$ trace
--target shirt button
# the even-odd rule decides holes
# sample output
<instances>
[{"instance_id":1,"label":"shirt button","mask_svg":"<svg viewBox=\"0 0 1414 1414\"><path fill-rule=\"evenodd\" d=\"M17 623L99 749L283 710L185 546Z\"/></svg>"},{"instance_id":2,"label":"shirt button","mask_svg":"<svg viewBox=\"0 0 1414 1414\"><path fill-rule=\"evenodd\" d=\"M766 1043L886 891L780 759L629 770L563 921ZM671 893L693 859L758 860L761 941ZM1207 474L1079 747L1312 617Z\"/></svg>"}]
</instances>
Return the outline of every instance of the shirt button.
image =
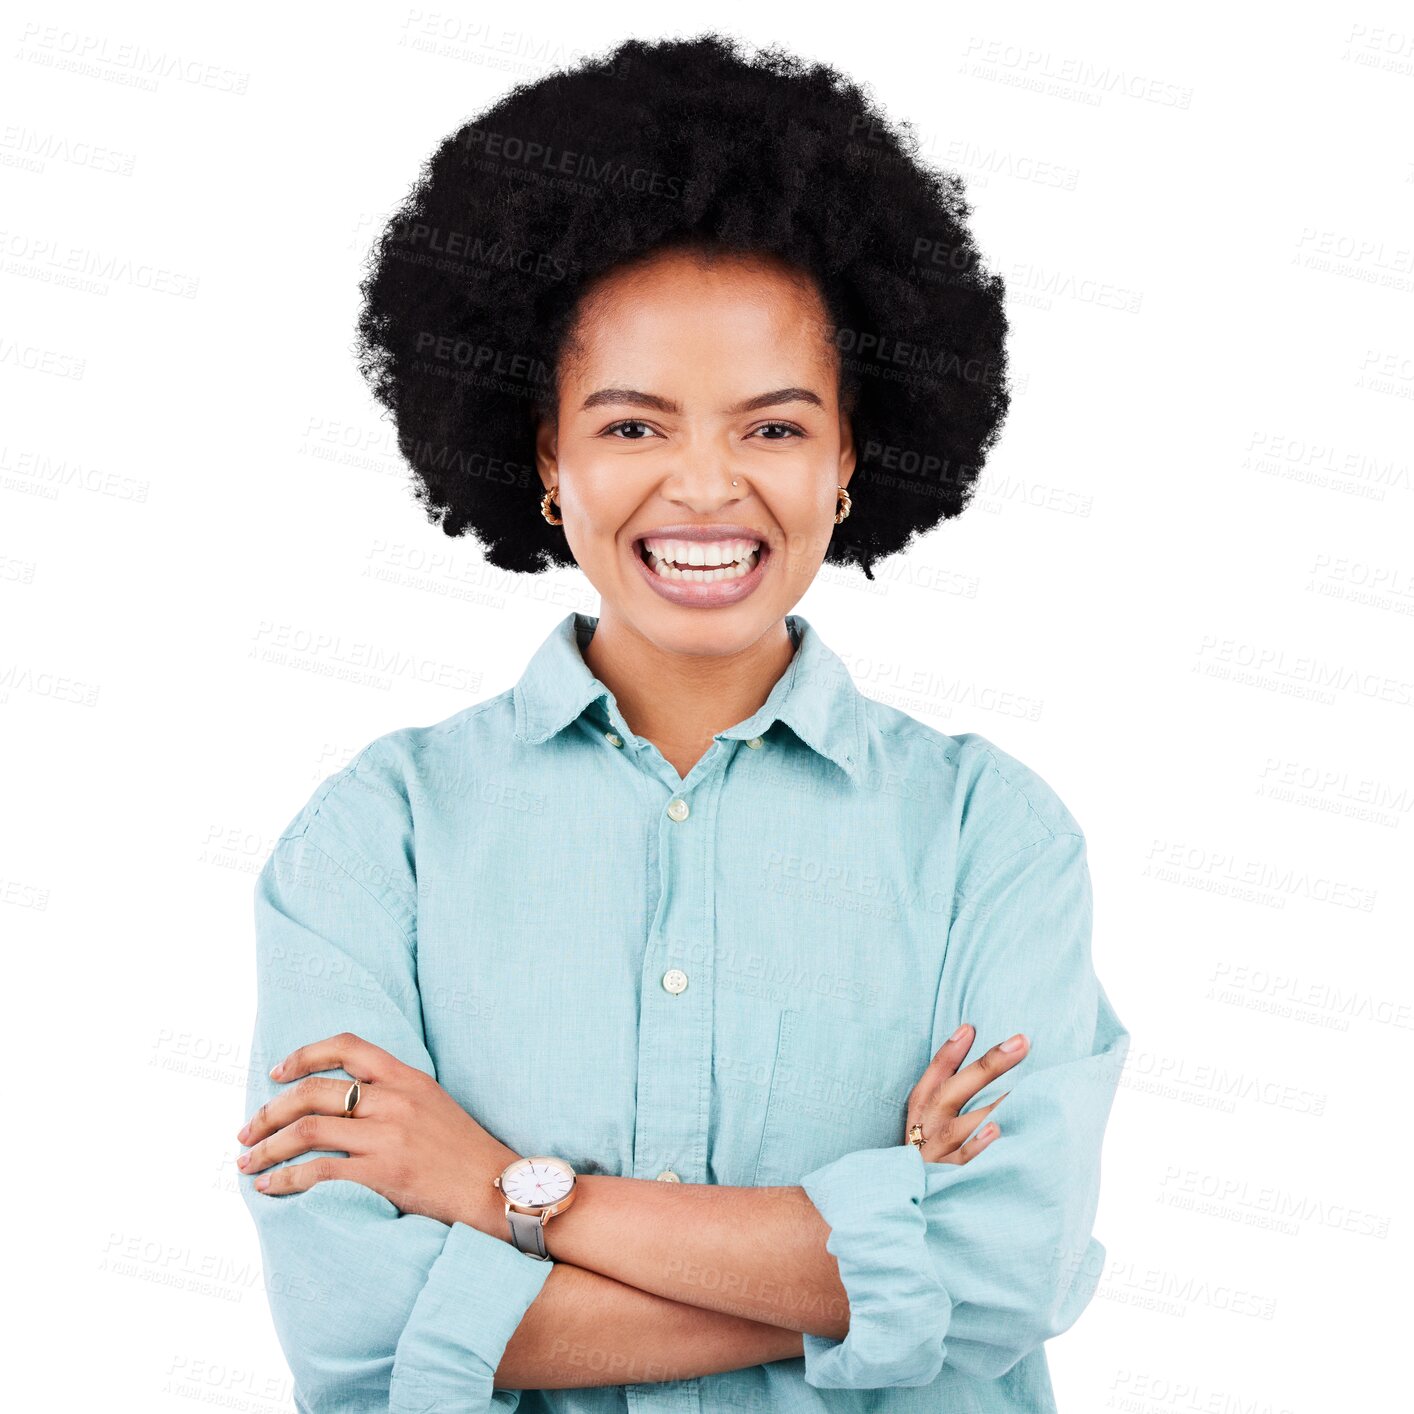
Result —
<instances>
[{"instance_id":1,"label":"shirt button","mask_svg":"<svg viewBox=\"0 0 1414 1414\"><path fill-rule=\"evenodd\" d=\"M613 731L606 731L605 736L606 740L614 747L619 748L623 747L623 739Z\"/></svg>"},{"instance_id":2,"label":"shirt button","mask_svg":"<svg viewBox=\"0 0 1414 1414\"><path fill-rule=\"evenodd\" d=\"M676 798L667 806L667 815L676 822L684 821L689 815L689 805L684 799Z\"/></svg>"},{"instance_id":3,"label":"shirt button","mask_svg":"<svg viewBox=\"0 0 1414 1414\"><path fill-rule=\"evenodd\" d=\"M758 749L763 746L763 741L761 737L754 737L746 741L746 744L749 748Z\"/></svg>"},{"instance_id":4,"label":"shirt button","mask_svg":"<svg viewBox=\"0 0 1414 1414\"><path fill-rule=\"evenodd\" d=\"M666 1169L657 1176L658 1181L675 1182L681 1182L680 1176L674 1171L670 1169Z\"/></svg>"},{"instance_id":5,"label":"shirt button","mask_svg":"<svg viewBox=\"0 0 1414 1414\"><path fill-rule=\"evenodd\" d=\"M688 977L682 970L674 968L667 970L662 979L662 984L669 993L676 995L685 990L688 984Z\"/></svg>"}]
</instances>

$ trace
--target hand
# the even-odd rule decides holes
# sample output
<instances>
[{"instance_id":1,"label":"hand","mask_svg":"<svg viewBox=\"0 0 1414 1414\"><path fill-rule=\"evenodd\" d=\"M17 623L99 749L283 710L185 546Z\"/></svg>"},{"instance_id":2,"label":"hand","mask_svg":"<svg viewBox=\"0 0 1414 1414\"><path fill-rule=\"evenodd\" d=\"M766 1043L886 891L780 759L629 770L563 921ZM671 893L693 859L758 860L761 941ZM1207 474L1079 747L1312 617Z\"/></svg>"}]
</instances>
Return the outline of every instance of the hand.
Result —
<instances>
[{"instance_id":1,"label":"hand","mask_svg":"<svg viewBox=\"0 0 1414 1414\"><path fill-rule=\"evenodd\" d=\"M385 1196L404 1213L422 1214L449 1224L458 1220L509 1242L503 1200L491 1180L519 1155L485 1130L429 1075L403 1062L379 1046L348 1032L297 1049L270 1073L281 1082L301 1080L263 1105L236 1137L252 1147L236 1161L247 1175L309 1150L338 1150L348 1158L320 1157L280 1168L256 1180L256 1187L272 1195L302 1192L322 1181L341 1178L357 1182ZM361 1082L361 1094L352 1117L343 1117L350 1080L310 1074L340 1066Z\"/></svg>"},{"instance_id":2,"label":"hand","mask_svg":"<svg viewBox=\"0 0 1414 1414\"><path fill-rule=\"evenodd\" d=\"M960 1142L1011 1092L1007 1091L988 1105L961 1115L961 1107L1000 1074L1018 1064L1029 1051L1029 1040L1020 1034L1001 1044L1022 1043L1013 1051L1003 1051L998 1044L959 1073L957 1068L975 1040L975 1028L966 1024L963 1035L946 1043L937 1052L908 1097L905 1142L914 1124L921 1125L925 1141L920 1147L924 1161L965 1164L1001 1133L995 1121L985 1126L977 1136L966 1143Z\"/></svg>"}]
</instances>

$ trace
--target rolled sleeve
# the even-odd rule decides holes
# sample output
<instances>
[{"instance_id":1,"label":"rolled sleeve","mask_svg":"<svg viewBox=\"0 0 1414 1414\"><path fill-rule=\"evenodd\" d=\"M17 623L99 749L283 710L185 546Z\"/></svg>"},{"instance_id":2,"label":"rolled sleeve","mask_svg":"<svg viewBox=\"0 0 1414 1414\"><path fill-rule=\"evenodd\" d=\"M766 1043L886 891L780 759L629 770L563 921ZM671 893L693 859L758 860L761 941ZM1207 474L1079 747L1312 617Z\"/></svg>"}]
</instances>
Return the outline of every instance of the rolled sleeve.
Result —
<instances>
[{"instance_id":1,"label":"rolled sleeve","mask_svg":"<svg viewBox=\"0 0 1414 1414\"><path fill-rule=\"evenodd\" d=\"M998 1378L1044 1341L1071 1327L1095 1292L1106 1249L1094 1238L1103 1136L1130 1040L1091 967L1092 896L1083 835L1055 833L1011 853L960 901L950 929L934 1023L934 1050L965 1020L977 1028L966 1064L1017 1031L1027 1034L1031 1048L1021 1063L990 1082L964 1106L964 1115L1006 1096L992 1113L1001 1134L965 1165L924 1161L915 1145L856 1151L814 1170L801 1183L832 1229L827 1247L836 1257L850 1306L850 1328L843 1340L804 1335L805 1382L821 1387L869 1388L929 1383L947 1363L976 1378Z\"/></svg>"},{"instance_id":2,"label":"rolled sleeve","mask_svg":"<svg viewBox=\"0 0 1414 1414\"><path fill-rule=\"evenodd\" d=\"M464 1414L489 1408L515 1408L517 1392L494 1389L494 1373L516 1328L548 1278L553 1262L537 1260L471 1227L456 1222L417 1297L409 1321L397 1345L392 1372L389 1414L425 1414L429 1411Z\"/></svg>"},{"instance_id":3,"label":"rolled sleeve","mask_svg":"<svg viewBox=\"0 0 1414 1414\"><path fill-rule=\"evenodd\" d=\"M511 1336L548 1277L551 1267L468 1225L403 1213L379 1192L349 1179L328 1180L291 1195L262 1194L244 1173L237 1180L259 1238L267 1296L277 1335L292 1373L296 1408L308 1414L381 1410L402 1414L516 1408L520 1392L494 1388L494 1376ZM355 1033L431 1076L436 1074L423 1032L415 953L416 926L410 819L396 784L367 751L318 792L276 844L255 887L257 1012L243 1118L286 1088L268 1076L268 1067L297 1047L346 1030ZM339 1151L310 1150L270 1166L276 1168ZM340 1067L324 1073L352 1078Z\"/></svg>"},{"instance_id":4,"label":"rolled sleeve","mask_svg":"<svg viewBox=\"0 0 1414 1414\"><path fill-rule=\"evenodd\" d=\"M861 1388L931 1384L941 1365L941 1332L946 1329L951 1301L930 1260L927 1231L925 1163L915 1145L852 1152L805 1175L800 1184L831 1228L825 1247L835 1256L850 1308L850 1329L843 1340L803 1333L806 1382L818 1387Z\"/></svg>"}]
</instances>

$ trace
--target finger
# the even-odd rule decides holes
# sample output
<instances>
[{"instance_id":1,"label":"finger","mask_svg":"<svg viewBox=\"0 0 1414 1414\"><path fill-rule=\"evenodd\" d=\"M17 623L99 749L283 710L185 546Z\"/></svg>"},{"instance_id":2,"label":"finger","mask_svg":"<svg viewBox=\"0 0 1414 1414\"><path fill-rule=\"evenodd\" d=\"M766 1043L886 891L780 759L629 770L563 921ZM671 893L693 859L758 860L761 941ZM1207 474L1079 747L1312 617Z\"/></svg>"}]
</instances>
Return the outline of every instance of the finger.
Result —
<instances>
[{"instance_id":1,"label":"finger","mask_svg":"<svg viewBox=\"0 0 1414 1414\"><path fill-rule=\"evenodd\" d=\"M954 1122L960 1131L960 1138L967 1135L977 1128L978 1124L988 1116L996 1107L1000 1105L1010 1092L1009 1090L988 1104L961 1114L955 1118Z\"/></svg>"},{"instance_id":2,"label":"finger","mask_svg":"<svg viewBox=\"0 0 1414 1414\"><path fill-rule=\"evenodd\" d=\"M253 1144L291 1123L301 1115L314 1114L343 1115L350 1082L340 1078L309 1077L281 1091L262 1106L237 1135L238 1141L245 1144ZM358 1109L360 1117L365 1117L377 1102L372 1098L375 1087L368 1085L360 1094Z\"/></svg>"},{"instance_id":3,"label":"finger","mask_svg":"<svg viewBox=\"0 0 1414 1414\"><path fill-rule=\"evenodd\" d=\"M958 1116L942 1109L924 1107L919 1110L916 1120L922 1127L925 1138L923 1148L924 1158L931 1162L947 1161L962 1145L965 1139L991 1111L1007 1097L1003 1095L987 1105ZM915 1121L914 1117L909 1119L910 1127Z\"/></svg>"},{"instance_id":4,"label":"finger","mask_svg":"<svg viewBox=\"0 0 1414 1414\"><path fill-rule=\"evenodd\" d=\"M385 1049L348 1031L295 1049L271 1070L271 1077L284 1082L318 1071L341 1067L361 1080L377 1081L386 1079L395 1067L404 1064Z\"/></svg>"},{"instance_id":5,"label":"finger","mask_svg":"<svg viewBox=\"0 0 1414 1414\"><path fill-rule=\"evenodd\" d=\"M937 1099L947 1105L955 1112L996 1078L1020 1063L1029 1054L1029 1040L1023 1034L1019 1034L991 1048L975 1061L944 1082ZM1003 1046L1021 1042L1014 1051L1005 1051Z\"/></svg>"},{"instance_id":6,"label":"finger","mask_svg":"<svg viewBox=\"0 0 1414 1414\"><path fill-rule=\"evenodd\" d=\"M954 1074L969 1050L975 1038L975 1028L969 1023L964 1022L953 1035L938 1049L915 1087L915 1091L922 1089L930 1090Z\"/></svg>"},{"instance_id":7,"label":"finger","mask_svg":"<svg viewBox=\"0 0 1414 1414\"><path fill-rule=\"evenodd\" d=\"M964 1165L1000 1136L1000 1128L994 1121L984 1126L976 1135L961 1146L953 1156L955 1161Z\"/></svg>"},{"instance_id":8,"label":"finger","mask_svg":"<svg viewBox=\"0 0 1414 1414\"><path fill-rule=\"evenodd\" d=\"M237 1159L237 1167L244 1173L254 1173L285 1160L313 1150L332 1150L352 1155L362 1152L362 1139L356 1137L363 1125L362 1136L367 1137L366 1122L319 1114L306 1114L254 1145Z\"/></svg>"},{"instance_id":9,"label":"finger","mask_svg":"<svg viewBox=\"0 0 1414 1414\"><path fill-rule=\"evenodd\" d=\"M346 1179L356 1182L363 1182L364 1169L360 1160L353 1158L335 1158L323 1156L298 1164L287 1165L257 1176L254 1181L254 1187L272 1196L306 1191L318 1183L336 1179Z\"/></svg>"}]
</instances>

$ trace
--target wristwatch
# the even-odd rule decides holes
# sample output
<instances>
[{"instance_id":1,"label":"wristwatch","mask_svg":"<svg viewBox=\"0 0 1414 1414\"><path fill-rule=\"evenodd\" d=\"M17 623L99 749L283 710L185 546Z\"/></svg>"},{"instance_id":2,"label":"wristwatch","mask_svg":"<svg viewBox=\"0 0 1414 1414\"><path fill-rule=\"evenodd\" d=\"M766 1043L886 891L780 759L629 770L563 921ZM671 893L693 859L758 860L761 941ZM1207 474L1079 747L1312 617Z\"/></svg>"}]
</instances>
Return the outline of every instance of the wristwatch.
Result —
<instances>
[{"instance_id":1,"label":"wristwatch","mask_svg":"<svg viewBox=\"0 0 1414 1414\"><path fill-rule=\"evenodd\" d=\"M506 1199L505 1210L513 1243L518 1250L541 1260L551 1260L544 1243L544 1226L549 1220L569 1207L576 1195L576 1174L572 1166L561 1158L541 1155L520 1158L505 1167L492 1183Z\"/></svg>"}]
</instances>

